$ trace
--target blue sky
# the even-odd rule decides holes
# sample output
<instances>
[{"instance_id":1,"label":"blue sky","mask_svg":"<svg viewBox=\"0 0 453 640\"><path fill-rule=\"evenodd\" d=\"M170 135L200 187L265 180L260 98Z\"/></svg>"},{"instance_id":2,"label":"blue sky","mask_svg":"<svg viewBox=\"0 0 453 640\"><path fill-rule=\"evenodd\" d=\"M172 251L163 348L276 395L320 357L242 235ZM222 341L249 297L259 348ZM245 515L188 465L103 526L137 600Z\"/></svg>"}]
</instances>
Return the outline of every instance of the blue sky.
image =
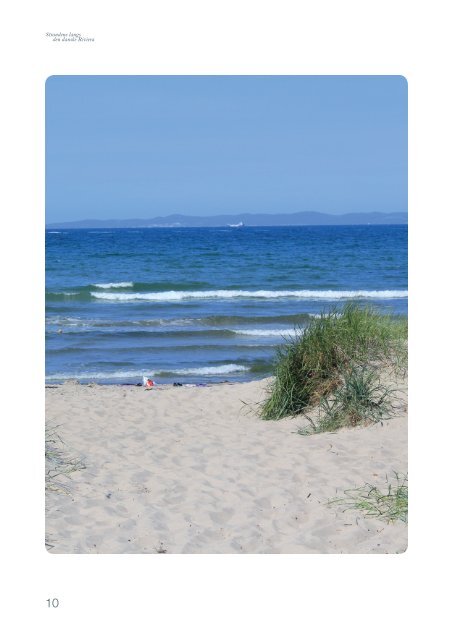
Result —
<instances>
[{"instance_id":1,"label":"blue sky","mask_svg":"<svg viewBox=\"0 0 453 640\"><path fill-rule=\"evenodd\" d=\"M52 76L46 82L46 216L48 223L92 218L121 219L175 214L204 215L255 213L288 213L307 210L329 213L407 211L407 83L401 76Z\"/></svg>"}]
</instances>

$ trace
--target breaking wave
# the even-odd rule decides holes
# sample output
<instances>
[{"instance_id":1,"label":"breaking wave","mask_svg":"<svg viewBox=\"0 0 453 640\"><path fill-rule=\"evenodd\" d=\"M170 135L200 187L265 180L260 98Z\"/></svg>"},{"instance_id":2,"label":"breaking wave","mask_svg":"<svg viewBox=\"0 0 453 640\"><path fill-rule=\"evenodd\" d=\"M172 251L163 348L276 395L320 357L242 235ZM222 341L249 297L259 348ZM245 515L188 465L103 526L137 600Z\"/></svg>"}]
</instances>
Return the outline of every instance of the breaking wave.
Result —
<instances>
[{"instance_id":1,"label":"breaking wave","mask_svg":"<svg viewBox=\"0 0 453 640\"><path fill-rule=\"evenodd\" d=\"M359 298L384 299L399 298L408 298L408 292L397 290L347 290L343 291L325 290L260 290L256 291L238 290L179 291L178 291L139 293L104 293L92 292L91 296L97 299L121 302L131 302L139 300L160 302L177 301L188 299L197 299L218 298L222 299L241 298L257 298L264 299L287 298L294 298L320 300L337 300Z\"/></svg>"},{"instance_id":2,"label":"breaking wave","mask_svg":"<svg viewBox=\"0 0 453 640\"><path fill-rule=\"evenodd\" d=\"M139 379L143 376L156 377L187 376L222 376L227 374L245 372L250 371L250 367L233 363L219 366L209 366L194 368L189 368L162 370L148 370L144 369L138 370L126 370L91 372L69 373L57 373L46 376L46 381L77 380L128 379Z\"/></svg>"},{"instance_id":3,"label":"breaking wave","mask_svg":"<svg viewBox=\"0 0 453 640\"><path fill-rule=\"evenodd\" d=\"M134 286L134 282L113 282L109 283L105 283L95 284L93 286L97 288L105 289L120 288L130 288Z\"/></svg>"}]
</instances>

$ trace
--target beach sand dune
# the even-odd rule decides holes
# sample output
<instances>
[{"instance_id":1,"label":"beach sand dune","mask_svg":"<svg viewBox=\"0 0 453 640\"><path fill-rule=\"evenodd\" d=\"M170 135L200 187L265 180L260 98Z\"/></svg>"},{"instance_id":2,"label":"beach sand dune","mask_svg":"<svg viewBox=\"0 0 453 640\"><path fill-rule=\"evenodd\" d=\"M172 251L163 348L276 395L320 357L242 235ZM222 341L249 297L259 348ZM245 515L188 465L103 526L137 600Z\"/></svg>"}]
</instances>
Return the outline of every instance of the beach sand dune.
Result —
<instances>
[{"instance_id":1,"label":"beach sand dune","mask_svg":"<svg viewBox=\"0 0 453 640\"><path fill-rule=\"evenodd\" d=\"M203 387L157 387L148 391L141 387L67 384L46 389L46 416L48 425L57 427L68 455L82 459L86 467L71 474L65 482L71 495L49 492L46 502L46 536L52 553L401 553L407 547L407 526L401 522L391 524L363 516L361 512L326 503L332 498L345 497L343 491L369 483L386 486L386 475L407 471L407 418L404 414L380 424L303 437L296 433L303 423L301 418L265 422L256 415L256 403L264 397L267 380L240 384L221 384Z\"/></svg>"}]
</instances>

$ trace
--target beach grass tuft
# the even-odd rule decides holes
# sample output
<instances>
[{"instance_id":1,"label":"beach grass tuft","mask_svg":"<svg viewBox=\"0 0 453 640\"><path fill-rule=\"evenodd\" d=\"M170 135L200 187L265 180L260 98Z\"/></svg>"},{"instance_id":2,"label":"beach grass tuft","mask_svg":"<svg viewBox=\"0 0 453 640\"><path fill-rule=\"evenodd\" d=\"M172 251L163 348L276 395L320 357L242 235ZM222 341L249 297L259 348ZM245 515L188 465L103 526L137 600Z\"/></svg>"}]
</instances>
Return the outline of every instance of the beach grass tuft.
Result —
<instances>
[{"instance_id":1,"label":"beach grass tuft","mask_svg":"<svg viewBox=\"0 0 453 640\"><path fill-rule=\"evenodd\" d=\"M73 472L86 468L82 460L68 456L64 451L64 443L58 432L58 426L52 427L46 424L45 429L45 493L52 492L65 494L70 496L71 494L67 485L67 481ZM53 539L46 534L45 541L46 548L50 551L54 548Z\"/></svg>"},{"instance_id":2,"label":"beach grass tuft","mask_svg":"<svg viewBox=\"0 0 453 640\"><path fill-rule=\"evenodd\" d=\"M354 489L344 491L346 497L330 500L328 505L344 505L344 511L349 510L357 510L362 511L365 517L371 517L381 519L387 522L393 522L400 520L407 523L408 519L408 475L394 472L394 480L389 481L387 477L387 486L384 491L375 486L368 483L361 487Z\"/></svg>"},{"instance_id":3,"label":"beach grass tuft","mask_svg":"<svg viewBox=\"0 0 453 640\"><path fill-rule=\"evenodd\" d=\"M269 394L261 409L261 416L265 419L277 419L304 414L308 408L319 406L324 417L324 427L330 422L334 425L341 423L340 414L346 412L356 425L362 418L381 419L389 409L390 392L379 381L378 371L384 367L404 375L407 369L407 319L379 313L370 307L362 307L350 302L341 311L334 309L310 320L307 327L298 331L277 350L274 379L269 390Z\"/></svg>"},{"instance_id":4,"label":"beach grass tuft","mask_svg":"<svg viewBox=\"0 0 453 640\"><path fill-rule=\"evenodd\" d=\"M69 479L71 473L85 468L84 464L80 459L71 457L63 452L64 443L58 433L57 428L46 425L45 430L45 459L46 463L45 490L55 492L70 494L65 481Z\"/></svg>"},{"instance_id":5,"label":"beach grass tuft","mask_svg":"<svg viewBox=\"0 0 453 640\"><path fill-rule=\"evenodd\" d=\"M378 370L366 366L352 367L341 375L340 384L333 392L330 397L323 396L320 400L318 410L315 418L307 414L306 416L311 426L307 429L299 429L298 433L302 435L308 435L309 433L332 432L344 427L354 427L361 423L365 425L388 419L393 415L394 390L380 382Z\"/></svg>"}]
</instances>

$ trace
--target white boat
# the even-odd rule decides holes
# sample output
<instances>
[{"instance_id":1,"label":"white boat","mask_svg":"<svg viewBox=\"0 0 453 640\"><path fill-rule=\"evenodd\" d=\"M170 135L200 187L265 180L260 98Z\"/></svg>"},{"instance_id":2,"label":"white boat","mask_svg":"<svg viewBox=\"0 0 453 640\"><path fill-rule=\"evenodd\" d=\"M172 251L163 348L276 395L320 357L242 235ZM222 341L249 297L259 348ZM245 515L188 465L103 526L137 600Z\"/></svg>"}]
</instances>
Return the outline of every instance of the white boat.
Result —
<instances>
[{"instance_id":1,"label":"white boat","mask_svg":"<svg viewBox=\"0 0 453 640\"><path fill-rule=\"evenodd\" d=\"M244 223L242 221L236 224L229 224L228 227L233 228L240 228L244 227Z\"/></svg>"}]
</instances>

